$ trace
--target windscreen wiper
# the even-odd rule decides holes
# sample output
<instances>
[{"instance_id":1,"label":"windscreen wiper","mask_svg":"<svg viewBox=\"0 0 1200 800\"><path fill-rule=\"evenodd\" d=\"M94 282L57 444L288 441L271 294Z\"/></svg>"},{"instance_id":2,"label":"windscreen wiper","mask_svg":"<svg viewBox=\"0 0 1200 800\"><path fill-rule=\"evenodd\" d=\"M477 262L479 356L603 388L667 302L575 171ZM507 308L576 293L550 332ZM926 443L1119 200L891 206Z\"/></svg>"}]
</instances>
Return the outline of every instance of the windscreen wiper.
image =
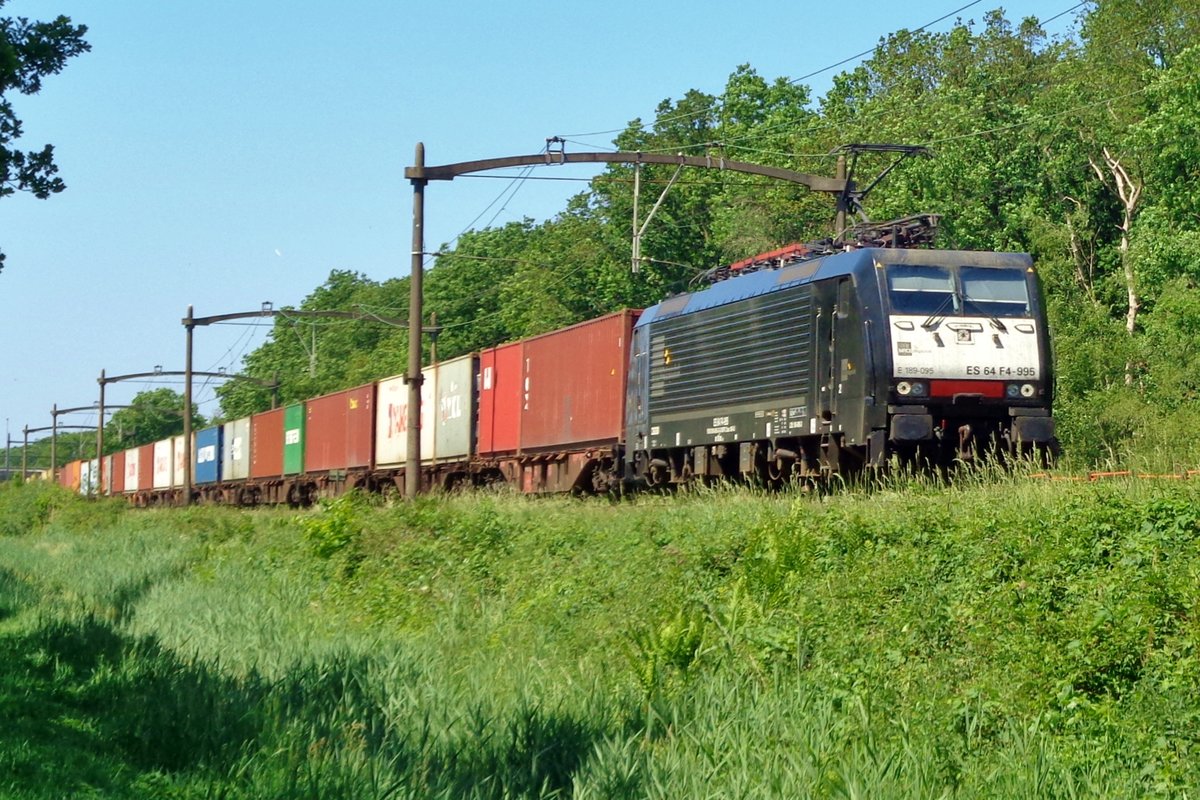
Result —
<instances>
[{"instance_id":1,"label":"windscreen wiper","mask_svg":"<svg viewBox=\"0 0 1200 800\"><path fill-rule=\"evenodd\" d=\"M932 313L921 323L921 327L927 330L934 331L939 326L946 316L943 312L954 302L954 293L946 293L946 296Z\"/></svg>"},{"instance_id":2,"label":"windscreen wiper","mask_svg":"<svg viewBox=\"0 0 1200 800\"><path fill-rule=\"evenodd\" d=\"M1007 329L998 316L988 314L979 301L969 297L964 294L963 297L964 308L969 304L975 308L977 312L987 317L992 326L1002 333L1007 333Z\"/></svg>"}]
</instances>

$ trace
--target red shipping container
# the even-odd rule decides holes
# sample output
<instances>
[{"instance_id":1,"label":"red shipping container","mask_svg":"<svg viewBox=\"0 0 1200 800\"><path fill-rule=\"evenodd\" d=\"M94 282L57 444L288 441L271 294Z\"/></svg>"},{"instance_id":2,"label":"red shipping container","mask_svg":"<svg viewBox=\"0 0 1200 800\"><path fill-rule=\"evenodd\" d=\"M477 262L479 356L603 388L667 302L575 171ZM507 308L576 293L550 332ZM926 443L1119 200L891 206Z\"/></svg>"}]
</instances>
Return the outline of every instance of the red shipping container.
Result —
<instances>
[{"instance_id":1,"label":"red shipping container","mask_svg":"<svg viewBox=\"0 0 1200 800\"><path fill-rule=\"evenodd\" d=\"M480 455L518 451L523 453L604 444L622 440L626 384L632 329L640 311L626 310L481 353L479 447Z\"/></svg>"},{"instance_id":2,"label":"red shipping container","mask_svg":"<svg viewBox=\"0 0 1200 800\"><path fill-rule=\"evenodd\" d=\"M137 490L151 490L153 487L154 465L154 444L147 444L138 448L138 471Z\"/></svg>"},{"instance_id":3,"label":"red shipping container","mask_svg":"<svg viewBox=\"0 0 1200 800\"><path fill-rule=\"evenodd\" d=\"M480 355L478 433L478 453L484 454L516 452L520 445L522 390L524 377L523 362L523 342L518 342L483 351Z\"/></svg>"},{"instance_id":4,"label":"red shipping container","mask_svg":"<svg viewBox=\"0 0 1200 800\"><path fill-rule=\"evenodd\" d=\"M82 462L77 460L69 463L60 468L58 475L58 483L65 488L78 492L81 485L81 470Z\"/></svg>"},{"instance_id":5,"label":"red shipping container","mask_svg":"<svg viewBox=\"0 0 1200 800\"><path fill-rule=\"evenodd\" d=\"M374 437L373 433L375 384L370 384L307 401L304 462L306 472L338 470L372 465Z\"/></svg>"},{"instance_id":6,"label":"red shipping container","mask_svg":"<svg viewBox=\"0 0 1200 800\"><path fill-rule=\"evenodd\" d=\"M123 493L125 489L125 451L118 451L110 456L110 461L106 463L104 468L105 494L116 495Z\"/></svg>"},{"instance_id":7,"label":"red shipping container","mask_svg":"<svg viewBox=\"0 0 1200 800\"><path fill-rule=\"evenodd\" d=\"M623 435L626 383L633 326L640 312L626 310L524 341L525 376L520 438L522 450L553 449L565 446L620 441Z\"/></svg>"},{"instance_id":8,"label":"red shipping container","mask_svg":"<svg viewBox=\"0 0 1200 800\"><path fill-rule=\"evenodd\" d=\"M269 478L282 476L283 472L284 409L280 408L251 416L250 478Z\"/></svg>"}]
</instances>

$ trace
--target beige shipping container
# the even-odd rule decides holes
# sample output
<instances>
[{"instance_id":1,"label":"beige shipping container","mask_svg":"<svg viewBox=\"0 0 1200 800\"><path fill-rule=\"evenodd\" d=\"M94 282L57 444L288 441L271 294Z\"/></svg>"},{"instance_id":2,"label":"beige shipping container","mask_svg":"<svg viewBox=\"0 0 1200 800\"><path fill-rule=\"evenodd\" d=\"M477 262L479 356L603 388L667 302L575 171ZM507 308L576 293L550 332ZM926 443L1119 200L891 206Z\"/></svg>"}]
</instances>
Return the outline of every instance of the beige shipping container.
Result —
<instances>
[{"instance_id":1,"label":"beige shipping container","mask_svg":"<svg viewBox=\"0 0 1200 800\"><path fill-rule=\"evenodd\" d=\"M222 480L244 480L249 477L250 465L250 417L245 417L224 424L222 451Z\"/></svg>"},{"instance_id":2,"label":"beige shipping container","mask_svg":"<svg viewBox=\"0 0 1200 800\"><path fill-rule=\"evenodd\" d=\"M172 438L172 453L171 486L177 488L183 485L185 462L184 436L180 435Z\"/></svg>"},{"instance_id":3,"label":"beige shipping container","mask_svg":"<svg viewBox=\"0 0 1200 800\"><path fill-rule=\"evenodd\" d=\"M377 467L385 468L403 466L407 460L408 410L409 388L403 375L381 380L378 384L375 413L375 458ZM421 388L421 453L424 459L433 453L434 430L430 424L434 383L431 369L424 373L425 379Z\"/></svg>"}]
</instances>

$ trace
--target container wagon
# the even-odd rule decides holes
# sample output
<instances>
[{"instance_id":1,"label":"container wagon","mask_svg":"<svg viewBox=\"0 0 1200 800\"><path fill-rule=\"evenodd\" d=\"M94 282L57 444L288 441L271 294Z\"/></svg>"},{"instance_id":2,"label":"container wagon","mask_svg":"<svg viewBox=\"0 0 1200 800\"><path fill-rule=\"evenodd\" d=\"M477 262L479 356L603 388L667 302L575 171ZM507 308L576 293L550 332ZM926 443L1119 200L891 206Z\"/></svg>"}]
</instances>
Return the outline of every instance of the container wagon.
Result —
<instances>
[{"instance_id":1,"label":"container wagon","mask_svg":"<svg viewBox=\"0 0 1200 800\"><path fill-rule=\"evenodd\" d=\"M626 382L632 330L640 312L628 309L556 331L483 351L480 355L478 459L476 469L481 478L509 482L524 492L594 492L612 489L620 477L619 465L623 455Z\"/></svg>"}]
</instances>

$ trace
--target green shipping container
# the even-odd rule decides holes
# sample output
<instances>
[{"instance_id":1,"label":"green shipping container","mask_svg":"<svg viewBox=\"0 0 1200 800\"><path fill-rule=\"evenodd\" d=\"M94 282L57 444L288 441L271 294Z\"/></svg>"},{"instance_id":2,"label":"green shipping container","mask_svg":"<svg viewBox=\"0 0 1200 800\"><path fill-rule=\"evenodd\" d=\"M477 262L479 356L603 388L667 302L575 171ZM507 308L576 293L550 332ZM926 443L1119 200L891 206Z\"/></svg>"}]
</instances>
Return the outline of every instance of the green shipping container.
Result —
<instances>
[{"instance_id":1,"label":"green shipping container","mask_svg":"<svg viewBox=\"0 0 1200 800\"><path fill-rule=\"evenodd\" d=\"M285 475L297 474L304 471L305 411L302 402L294 405L287 406L284 411L284 438L283 471Z\"/></svg>"}]
</instances>

